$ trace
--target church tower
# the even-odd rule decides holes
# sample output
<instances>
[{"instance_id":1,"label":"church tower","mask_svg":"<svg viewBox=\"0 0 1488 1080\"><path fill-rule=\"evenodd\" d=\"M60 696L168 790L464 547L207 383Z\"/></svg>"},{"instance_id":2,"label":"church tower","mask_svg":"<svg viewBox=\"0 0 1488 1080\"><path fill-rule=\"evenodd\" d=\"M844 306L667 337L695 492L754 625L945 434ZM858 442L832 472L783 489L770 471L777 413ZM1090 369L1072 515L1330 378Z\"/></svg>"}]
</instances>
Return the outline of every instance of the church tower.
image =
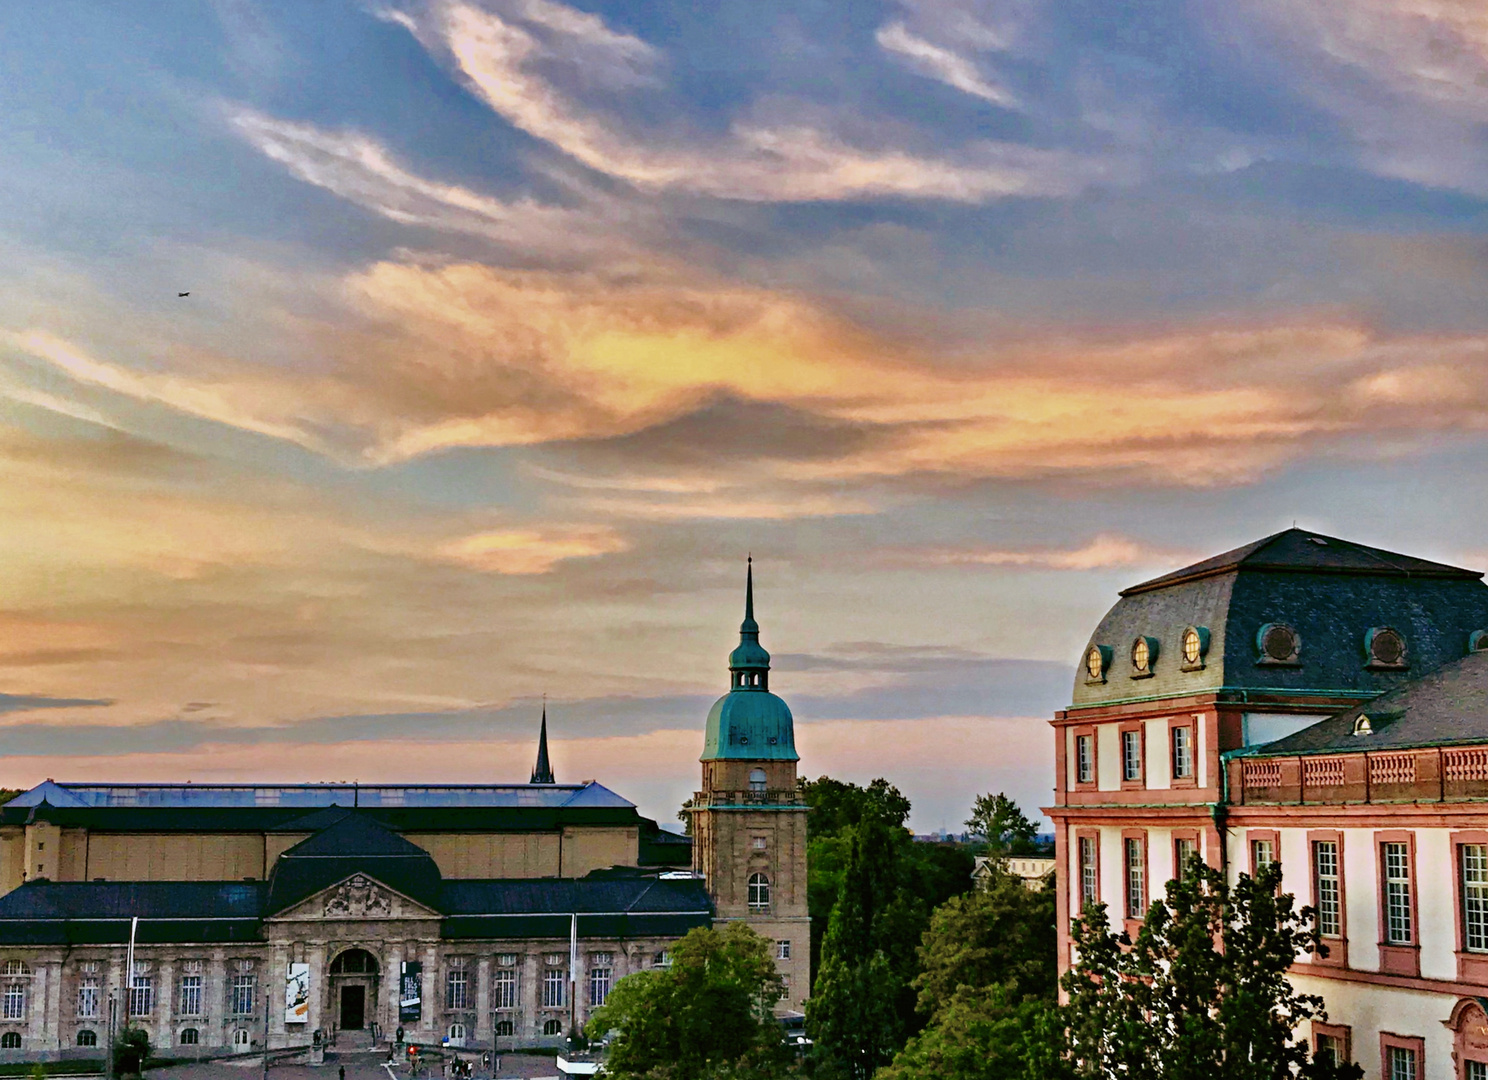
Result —
<instances>
[{"instance_id":1,"label":"church tower","mask_svg":"<svg viewBox=\"0 0 1488 1080\"><path fill-rule=\"evenodd\" d=\"M705 878L720 922L741 919L769 941L787 988L780 1008L799 1012L809 992L809 915L807 903L806 807L796 788L798 754L794 746L792 713L784 701L769 691L770 654L759 644L759 627L753 616L752 559L747 572L745 616L740 628L740 643L729 656L730 688L708 713L702 757L702 785L692 800L693 868Z\"/></svg>"}]
</instances>

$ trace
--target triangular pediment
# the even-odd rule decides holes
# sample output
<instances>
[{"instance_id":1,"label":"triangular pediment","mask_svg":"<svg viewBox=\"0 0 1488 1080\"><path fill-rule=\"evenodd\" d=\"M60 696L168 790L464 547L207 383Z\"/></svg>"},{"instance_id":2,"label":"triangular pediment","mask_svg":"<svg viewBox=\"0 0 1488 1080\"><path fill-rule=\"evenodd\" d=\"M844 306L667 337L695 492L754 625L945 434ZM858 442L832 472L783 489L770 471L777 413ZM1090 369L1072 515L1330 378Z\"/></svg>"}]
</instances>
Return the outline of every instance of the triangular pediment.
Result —
<instances>
[{"instance_id":1,"label":"triangular pediment","mask_svg":"<svg viewBox=\"0 0 1488 1080\"><path fill-rule=\"evenodd\" d=\"M266 921L377 921L442 918L442 913L403 894L364 872L356 872L269 917Z\"/></svg>"}]
</instances>

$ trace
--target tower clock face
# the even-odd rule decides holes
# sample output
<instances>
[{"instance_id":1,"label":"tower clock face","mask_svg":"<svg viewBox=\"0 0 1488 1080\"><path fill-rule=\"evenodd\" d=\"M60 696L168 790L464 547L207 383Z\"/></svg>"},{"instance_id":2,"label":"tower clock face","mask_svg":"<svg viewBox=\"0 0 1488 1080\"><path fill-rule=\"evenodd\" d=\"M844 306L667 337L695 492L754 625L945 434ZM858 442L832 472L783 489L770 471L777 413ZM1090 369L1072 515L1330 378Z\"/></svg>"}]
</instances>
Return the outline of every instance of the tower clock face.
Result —
<instances>
[{"instance_id":1,"label":"tower clock face","mask_svg":"<svg viewBox=\"0 0 1488 1080\"><path fill-rule=\"evenodd\" d=\"M1093 681L1102 678L1104 665L1103 657L1098 647L1092 646L1087 655L1086 665L1089 676Z\"/></svg>"}]
</instances>

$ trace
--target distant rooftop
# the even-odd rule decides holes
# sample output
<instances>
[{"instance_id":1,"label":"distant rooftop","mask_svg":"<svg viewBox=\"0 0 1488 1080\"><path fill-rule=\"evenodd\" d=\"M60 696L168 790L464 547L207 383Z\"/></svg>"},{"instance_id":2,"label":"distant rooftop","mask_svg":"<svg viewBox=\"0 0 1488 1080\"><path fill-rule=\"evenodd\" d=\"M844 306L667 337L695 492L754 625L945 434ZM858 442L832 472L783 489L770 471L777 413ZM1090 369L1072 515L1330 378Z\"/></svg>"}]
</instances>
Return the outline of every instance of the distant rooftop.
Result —
<instances>
[{"instance_id":1,"label":"distant rooftop","mask_svg":"<svg viewBox=\"0 0 1488 1080\"><path fill-rule=\"evenodd\" d=\"M50 779L9 801L9 807L37 806L44 802L53 807L366 807L502 807L525 808L593 807L626 808L635 805L597 782L572 784L432 785L365 785L348 783L241 785L173 783L83 783L57 782Z\"/></svg>"},{"instance_id":2,"label":"distant rooftop","mask_svg":"<svg viewBox=\"0 0 1488 1080\"><path fill-rule=\"evenodd\" d=\"M1291 528L1194 564L1122 590L1121 595L1128 596L1241 569L1280 572L1360 574L1407 577L1435 577L1473 580L1483 578L1483 573L1385 550L1299 528Z\"/></svg>"}]
</instances>

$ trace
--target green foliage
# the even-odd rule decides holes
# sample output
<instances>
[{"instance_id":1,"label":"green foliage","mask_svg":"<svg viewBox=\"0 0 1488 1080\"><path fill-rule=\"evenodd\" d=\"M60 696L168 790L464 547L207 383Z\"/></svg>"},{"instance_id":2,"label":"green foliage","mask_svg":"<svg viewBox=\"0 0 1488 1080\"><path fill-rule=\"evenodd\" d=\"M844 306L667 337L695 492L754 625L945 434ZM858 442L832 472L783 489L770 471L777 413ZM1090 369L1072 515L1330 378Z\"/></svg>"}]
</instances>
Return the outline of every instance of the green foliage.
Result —
<instances>
[{"instance_id":1,"label":"green foliage","mask_svg":"<svg viewBox=\"0 0 1488 1080\"><path fill-rule=\"evenodd\" d=\"M910 983L915 965L914 945L927 918L923 902L904 884L903 830L892 831L881 819L866 816L851 830L849 856L822 948L821 968L808 1007L808 1025L816 1042L817 1059L824 1074L866 1080L900 1048L913 1022L914 991Z\"/></svg>"},{"instance_id":2,"label":"green foliage","mask_svg":"<svg viewBox=\"0 0 1488 1080\"><path fill-rule=\"evenodd\" d=\"M808 838L836 835L856 826L866 818L872 818L892 829L903 829L911 808L909 800L895 787L882 778L875 779L866 788L824 776L814 781L800 778L797 783L799 793L804 796L808 809Z\"/></svg>"},{"instance_id":3,"label":"green foliage","mask_svg":"<svg viewBox=\"0 0 1488 1080\"><path fill-rule=\"evenodd\" d=\"M970 818L964 823L970 831L986 840L989 854L996 856L1033 854L1036 850L1037 825L1023 813L1016 803L1001 792L994 794L981 795L976 798Z\"/></svg>"},{"instance_id":4,"label":"green foliage","mask_svg":"<svg viewBox=\"0 0 1488 1080\"><path fill-rule=\"evenodd\" d=\"M1021 999L1005 985L977 988L963 985L941 1006L934 1023L910 1041L891 1063L877 1072L874 1080L1056 1080L1065 1070L1059 1058L1058 1010L1053 1001L1042 997Z\"/></svg>"},{"instance_id":5,"label":"green foliage","mask_svg":"<svg viewBox=\"0 0 1488 1080\"><path fill-rule=\"evenodd\" d=\"M1080 961L1065 977L1067 1045L1079 1077L1143 1076L1172 1080L1275 1080L1282 1077L1336 1080L1363 1076L1357 1066L1310 1058L1306 1041L1292 1039L1293 1030L1310 1018L1327 1019L1321 997L1298 993L1285 976L1297 953L1322 948L1312 908L1295 909L1293 896L1280 892L1281 870L1277 863L1263 868L1253 878L1243 873L1232 890L1219 873L1195 857L1185 869L1183 881L1169 881L1164 898L1153 902L1135 943L1123 950L1102 909L1090 908L1071 930Z\"/></svg>"},{"instance_id":6,"label":"green foliage","mask_svg":"<svg viewBox=\"0 0 1488 1080\"><path fill-rule=\"evenodd\" d=\"M151 1054L151 1047L148 1034L144 1029L130 1025L120 1030L115 1041L114 1050L114 1065L116 1073L123 1076L138 1075L142 1073L144 1064Z\"/></svg>"},{"instance_id":7,"label":"green foliage","mask_svg":"<svg viewBox=\"0 0 1488 1080\"><path fill-rule=\"evenodd\" d=\"M962 989L1003 988L1013 1004L1028 998L1054 1001L1057 985L1056 890L1030 891L1019 878L995 871L987 888L952 898L934 912L919 950L920 973L915 980L919 1011L934 1021Z\"/></svg>"},{"instance_id":8,"label":"green foliage","mask_svg":"<svg viewBox=\"0 0 1488 1080\"><path fill-rule=\"evenodd\" d=\"M722 1080L769 1080L779 1073L786 1056L772 1011L784 990L771 955L771 944L741 922L731 922L721 929L695 928L671 951L671 967L638 972L617 982L605 1004L591 1016L586 1032L593 1039L617 1030L607 1062L608 1074L626 1080L716 1077Z\"/></svg>"}]
</instances>

